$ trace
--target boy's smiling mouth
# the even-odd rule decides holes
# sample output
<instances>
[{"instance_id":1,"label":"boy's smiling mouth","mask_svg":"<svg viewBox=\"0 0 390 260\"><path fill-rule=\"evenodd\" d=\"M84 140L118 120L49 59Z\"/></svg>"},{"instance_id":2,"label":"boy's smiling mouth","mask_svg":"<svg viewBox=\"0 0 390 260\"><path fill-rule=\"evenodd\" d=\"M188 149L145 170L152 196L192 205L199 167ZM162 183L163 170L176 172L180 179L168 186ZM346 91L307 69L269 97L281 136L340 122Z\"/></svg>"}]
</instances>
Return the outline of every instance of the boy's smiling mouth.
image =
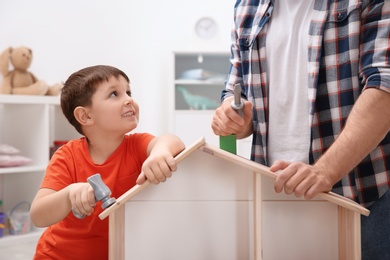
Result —
<instances>
[{"instance_id":1,"label":"boy's smiling mouth","mask_svg":"<svg viewBox=\"0 0 390 260\"><path fill-rule=\"evenodd\" d=\"M134 115L135 115L134 111L129 111L121 115L124 117L130 117Z\"/></svg>"}]
</instances>

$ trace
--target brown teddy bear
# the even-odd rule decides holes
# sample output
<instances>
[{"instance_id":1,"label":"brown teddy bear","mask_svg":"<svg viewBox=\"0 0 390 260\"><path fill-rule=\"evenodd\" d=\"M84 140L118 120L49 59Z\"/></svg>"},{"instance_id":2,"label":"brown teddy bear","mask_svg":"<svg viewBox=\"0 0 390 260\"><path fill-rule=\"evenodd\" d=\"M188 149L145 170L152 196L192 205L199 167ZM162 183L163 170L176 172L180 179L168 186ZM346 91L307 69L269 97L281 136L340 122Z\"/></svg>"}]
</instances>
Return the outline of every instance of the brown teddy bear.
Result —
<instances>
[{"instance_id":1,"label":"brown teddy bear","mask_svg":"<svg viewBox=\"0 0 390 260\"><path fill-rule=\"evenodd\" d=\"M56 95L60 94L63 85L59 83L52 86L49 85L45 82L37 79L32 73L28 71L32 61L32 50L24 46L16 48L8 47L0 56L0 68L3 78L0 88L0 94L36 95ZM13 67L13 70L9 70L10 63Z\"/></svg>"}]
</instances>

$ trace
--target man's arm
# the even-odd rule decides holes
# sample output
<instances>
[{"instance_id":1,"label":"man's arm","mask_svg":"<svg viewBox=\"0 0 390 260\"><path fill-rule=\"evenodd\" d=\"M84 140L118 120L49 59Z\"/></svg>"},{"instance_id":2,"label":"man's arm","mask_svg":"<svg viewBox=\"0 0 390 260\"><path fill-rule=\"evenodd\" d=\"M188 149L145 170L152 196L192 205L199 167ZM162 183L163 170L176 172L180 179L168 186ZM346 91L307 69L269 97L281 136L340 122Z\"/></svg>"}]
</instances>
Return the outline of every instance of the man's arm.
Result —
<instances>
[{"instance_id":1,"label":"man's arm","mask_svg":"<svg viewBox=\"0 0 390 260\"><path fill-rule=\"evenodd\" d=\"M271 167L271 171L281 171L278 175L275 184L275 191L280 192L284 189L287 194L294 193L297 197L305 196L306 199L311 199L320 192L330 191L334 184L347 174L375 148L390 130L390 93L377 89L367 89L360 95L349 116L344 128L338 137L332 145L320 159L312 166L301 163L291 163L280 161L275 162Z\"/></svg>"}]
</instances>

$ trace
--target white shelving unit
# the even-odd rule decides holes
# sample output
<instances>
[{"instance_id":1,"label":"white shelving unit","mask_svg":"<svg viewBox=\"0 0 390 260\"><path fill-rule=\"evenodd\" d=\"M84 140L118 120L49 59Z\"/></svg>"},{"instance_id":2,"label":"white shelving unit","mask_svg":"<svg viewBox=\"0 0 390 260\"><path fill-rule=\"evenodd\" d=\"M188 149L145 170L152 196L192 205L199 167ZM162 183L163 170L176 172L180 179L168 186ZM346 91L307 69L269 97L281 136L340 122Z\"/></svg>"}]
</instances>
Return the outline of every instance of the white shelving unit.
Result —
<instances>
[{"instance_id":1,"label":"white shelving unit","mask_svg":"<svg viewBox=\"0 0 390 260\"><path fill-rule=\"evenodd\" d=\"M170 124L172 128L171 131L179 136L187 146L196 140L201 136L205 137L208 143L219 147L219 137L214 134L211 128L211 124L215 109L220 103L221 91L223 90L230 64L229 59L231 54L227 52L192 52L174 52L174 68L173 93L170 95L174 98L171 103L172 118ZM250 154L251 138L237 141L237 153L244 157L249 158ZM180 89L184 89L187 93L191 95L190 98L196 96L193 100L197 97L202 101L197 103L188 101ZM205 73L203 78L201 72ZM215 106L209 105L213 102Z\"/></svg>"},{"instance_id":2,"label":"white shelving unit","mask_svg":"<svg viewBox=\"0 0 390 260\"><path fill-rule=\"evenodd\" d=\"M219 138L213 134L211 127L211 122L214 111L220 102L220 96L229 67L229 53L225 52L174 52L174 73L173 92L171 96L173 97L171 115L173 114L172 131L183 139L186 145L190 145L193 141L197 140L200 136L204 136L208 142L214 145L219 145Z\"/></svg>"},{"instance_id":3,"label":"white shelving unit","mask_svg":"<svg viewBox=\"0 0 390 260\"><path fill-rule=\"evenodd\" d=\"M21 201L26 201L31 203L39 187L49 161L50 153L50 148L55 140L68 140L76 138L80 136L68 122L62 113L61 109L59 96L33 96L11 95L0 95L0 144L7 144L13 146L21 151L20 155L32 158L32 162L24 166L0 168L0 199L3 200L3 211L8 214L11 209ZM33 227L30 233L22 235L6 235L0 238L0 249L10 245L15 245L15 241L21 244L26 243L34 243L38 238L42 231Z\"/></svg>"}]
</instances>

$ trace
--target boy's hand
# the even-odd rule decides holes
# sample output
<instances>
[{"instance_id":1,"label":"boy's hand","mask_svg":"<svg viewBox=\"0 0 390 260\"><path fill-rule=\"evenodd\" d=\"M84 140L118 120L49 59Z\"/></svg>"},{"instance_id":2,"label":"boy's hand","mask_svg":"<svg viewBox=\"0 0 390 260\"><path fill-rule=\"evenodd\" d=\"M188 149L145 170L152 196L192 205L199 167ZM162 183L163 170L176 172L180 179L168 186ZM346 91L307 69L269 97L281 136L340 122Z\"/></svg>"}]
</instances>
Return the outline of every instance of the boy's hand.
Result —
<instances>
[{"instance_id":1,"label":"boy's hand","mask_svg":"<svg viewBox=\"0 0 390 260\"><path fill-rule=\"evenodd\" d=\"M96 205L95 196L92 186L88 183L87 182L83 183L74 183L69 186L69 199L71 203L72 207L73 210L78 214L83 215L90 216L94 210L94 206Z\"/></svg>"},{"instance_id":2,"label":"boy's hand","mask_svg":"<svg viewBox=\"0 0 390 260\"><path fill-rule=\"evenodd\" d=\"M145 161L142 167L142 171L137 180L137 184L142 185L147 179L150 183L157 184L161 182L165 182L167 178L171 177L172 172L176 171L177 167L176 163L172 154L168 151L158 151L151 153L149 157Z\"/></svg>"}]
</instances>

